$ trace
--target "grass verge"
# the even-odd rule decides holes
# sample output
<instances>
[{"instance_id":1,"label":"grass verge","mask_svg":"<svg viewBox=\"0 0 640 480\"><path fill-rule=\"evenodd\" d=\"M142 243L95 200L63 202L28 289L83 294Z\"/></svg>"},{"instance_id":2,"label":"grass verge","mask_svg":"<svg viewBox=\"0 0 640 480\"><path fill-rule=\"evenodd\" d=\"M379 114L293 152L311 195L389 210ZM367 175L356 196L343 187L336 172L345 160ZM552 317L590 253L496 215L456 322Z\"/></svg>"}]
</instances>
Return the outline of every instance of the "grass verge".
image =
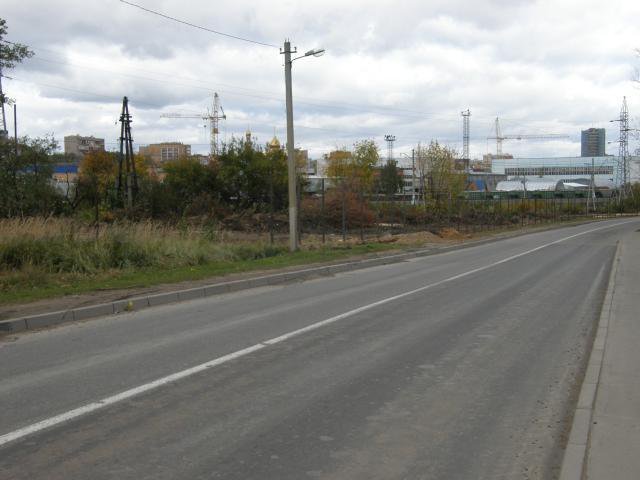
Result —
<instances>
[{"instance_id":1,"label":"grass verge","mask_svg":"<svg viewBox=\"0 0 640 480\"><path fill-rule=\"evenodd\" d=\"M107 270L91 274L76 272L44 272L40 269L24 267L20 271L5 273L0 280L0 304L21 303L67 295L117 289L151 287L156 285L199 280L232 274L260 270L267 270L339 260L352 256L385 251L399 248L393 244L372 243L367 244L299 251L294 253L282 252L264 258L236 259L221 259L193 265L173 266L169 268L165 266L154 266L139 268L133 267Z\"/></svg>"}]
</instances>

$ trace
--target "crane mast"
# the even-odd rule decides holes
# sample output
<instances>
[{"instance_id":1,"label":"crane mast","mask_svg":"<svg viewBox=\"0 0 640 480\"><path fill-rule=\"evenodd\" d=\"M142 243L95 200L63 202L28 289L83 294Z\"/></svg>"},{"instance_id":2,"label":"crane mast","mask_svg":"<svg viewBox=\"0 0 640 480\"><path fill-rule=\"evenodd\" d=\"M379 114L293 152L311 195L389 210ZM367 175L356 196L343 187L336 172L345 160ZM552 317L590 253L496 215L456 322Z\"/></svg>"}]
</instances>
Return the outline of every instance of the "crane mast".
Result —
<instances>
[{"instance_id":1,"label":"crane mast","mask_svg":"<svg viewBox=\"0 0 640 480\"><path fill-rule=\"evenodd\" d=\"M211 109L207 109L207 112L200 115L194 115L174 113L169 113L161 114L161 118L195 118L202 119L208 122L209 126L210 142L210 155L212 159L219 155L219 120L226 120L226 115L220 101L218 93L214 91Z\"/></svg>"}]
</instances>

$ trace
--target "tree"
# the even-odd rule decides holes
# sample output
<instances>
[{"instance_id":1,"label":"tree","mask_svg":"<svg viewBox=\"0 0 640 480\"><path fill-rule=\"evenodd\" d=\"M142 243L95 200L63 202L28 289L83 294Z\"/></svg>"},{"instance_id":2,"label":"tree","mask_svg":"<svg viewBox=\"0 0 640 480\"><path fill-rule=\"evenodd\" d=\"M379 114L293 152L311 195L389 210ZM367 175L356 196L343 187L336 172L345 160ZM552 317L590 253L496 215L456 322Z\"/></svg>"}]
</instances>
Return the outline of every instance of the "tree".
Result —
<instances>
[{"instance_id":1,"label":"tree","mask_svg":"<svg viewBox=\"0 0 640 480\"><path fill-rule=\"evenodd\" d=\"M0 18L0 69L12 69L17 63L21 63L23 59L32 57L35 54L25 45L4 40L4 37L8 30L5 19Z\"/></svg>"},{"instance_id":2,"label":"tree","mask_svg":"<svg viewBox=\"0 0 640 480\"><path fill-rule=\"evenodd\" d=\"M404 185L404 184L400 169L398 169L396 160L388 160L384 166L380 170L379 182L380 190L389 197L391 197L401 189Z\"/></svg>"},{"instance_id":3,"label":"tree","mask_svg":"<svg viewBox=\"0 0 640 480\"><path fill-rule=\"evenodd\" d=\"M94 219L97 227L100 217L100 207L106 203L115 188L117 173L117 156L113 153L102 151L89 151L80 162L79 171L79 176L76 188L76 194L80 201L88 202L93 207L94 215Z\"/></svg>"},{"instance_id":4,"label":"tree","mask_svg":"<svg viewBox=\"0 0 640 480\"><path fill-rule=\"evenodd\" d=\"M354 145L353 158L361 190L368 190L373 186L374 178L374 172L379 162L379 150L377 145L374 140L363 140L355 143Z\"/></svg>"},{"instance_id":5,"label":"tree","mask_svg":"<svg viewBox=\"0 0 640 480\"><path fill-rule=\"evenodd\" d=\"M164 171L166 175L163 182L168 191L169 196L173 201L175 210L183 213L187 209L200 197L207 197L207 201L213 199L216 194L216 173L213 166L209 165L204 165L196 159L188 157L184 157L164 164Z\"/></svg>"},{"instance_id":6,"label":"tree","mask_svg":"<svg viewBox=\"0 0 640 480\"><path fill-rule=\"evenodd\" d=\"M13 69L16 64L20 63L26 58L33 56L35 54L25 45L4 40L4 38L8 30L5 19L0 18L0 103L2 111L2 130L6 132L6 125L5 110L4 105L9 102L2 90L2 82L3 70Z\"/></svg>"},{"instance_id":7,"label":"tree","mask_svg":"<svg viewBox=\"0 0 640 480\"><path fill-rule=\"evenodd\" d=\"M218 160L220 183L220 193L224 202L242 208L264 208L271 203L273 190L274 207L277 210L285 207L287 200L287 163L285 153L281 150L267 147L266 151L253 143L242 140L233 139L230 143L224 146Z\"/></svg>"},{"instance_id":8,"label":"tree","mask_svg":"<svg viewBox=\"0 0 640 480\"><path fill-rule=\"evenodd\" d=\"M336 181L350 177L352 154L345 147L341 149L337 149L329 153L326 159L325 174Z\"/></svg>"},{"instance_id":9,"label":"tree","mask_svg":"<svg viewBox=\"0 0 640 480\"><path fill-rule=\"evenodd\" d=\"M379 162L379 150L374 140L363 140L355 143L352 153L345 149L333 151L327 158L326 174L345 190L358 191L363 192L371 189L373 185L375 169Z\"/></svg>"},{"instance_id":10,"label":"tree","mask_svg":"<svg viewBox=\"0 0 640 480\"><path fill-rule=\"evenodd\" d=\"M418 174L419 190L419 194L422 199L425 206L427 201L426 180L428 168L428 148L419 143L414 151L415 164L416 170Z\"/></svg>"},{"instance_id":11,"label":"tree","mask_svg":"<svg viewBox=\"0 0 640 480\"><path fill-rule=\"evenodd\" d=\"M425 200L427 193L434 202L437 208L441 206L442 202L450 200L458 195L464 190L465 182L465 176L455 170L455 162L456 154L455 150L445 146L440 145L437 141L432 141L427 149L419 152L424 158L419 158L419 168L424 169L421 175L425 175L428 181L428 192L425 192ZM424 164L420 167L422 161Z\"/></svg>"},{"instance_id":12,"label":"tree","mask_svg":"<svg viewBox=\"0 0 640 480\"><path fill-rule=\"evenodd\" d=\"M52 154L57 147L57 143L52 137L34 138L24 137L18 140L18 156L14 145L6 142L0 142L0 215L6 217L42 214L46 215L57 211L61 207L62 197L51 181L53 166Z\"/></svg>"}]
</instances>

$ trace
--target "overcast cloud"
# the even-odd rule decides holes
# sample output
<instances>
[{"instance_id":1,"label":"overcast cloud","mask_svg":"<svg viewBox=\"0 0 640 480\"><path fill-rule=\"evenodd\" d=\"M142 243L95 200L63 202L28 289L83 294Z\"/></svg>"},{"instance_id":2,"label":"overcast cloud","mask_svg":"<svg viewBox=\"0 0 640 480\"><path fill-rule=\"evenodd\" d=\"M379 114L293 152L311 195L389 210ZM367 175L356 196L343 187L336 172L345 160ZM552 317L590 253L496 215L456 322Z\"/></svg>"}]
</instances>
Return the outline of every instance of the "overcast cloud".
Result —
<instances>
[{"instance_id":1,"label":"overcast cloud","mask_svg":"<svg viewBox=\"0 0 640 480\"><path fill-rule=\"evenodd\" d=\"M461 150L461 110L471 109L471 157L495 151L495 143L488 142L496 115L501 119L503 134L558 133L570 135L570 141L506 142L503 149L518 156L579 156L581 128L606 127L608 140L617 139L616 124L608 122L619 114L622 97L626 95L634 128L640 111L640 88L632 80L634 69L640 63L634 49L640 47L640 1L541 0L537 1L390 1L352 0L235 2L136 0L140 5L216 30L278 46L288 36L301 52L322 45L327 55L293 63L296 146L309 149L313 157L363 138L374 138L384 152L384 134L395 134L397 151L408 153L413 145L435 139ZM37 55L7 74L5 92L17 101L20 133L35 136L53 132L57 138L76 133L104 137L113 148L120 130L116 124L123 95L128 95L134 119L133 134L137 145L163 141L181 141L192 144L194 152L208 152L208 138L202 120L160 119L162 112L203 113L210 104L211 92L218 91L228 118L222 125L222 139L242 135L248 127L260 141L269 141L274 131L284 141L284 89L282 59L278 49L226 38L163 19L115 0L91 1L3 1L1 16L8 21L8 40L29 44ZM617 153L617 145L610 144L607 153Z\"/></svg>"}]
</instances>

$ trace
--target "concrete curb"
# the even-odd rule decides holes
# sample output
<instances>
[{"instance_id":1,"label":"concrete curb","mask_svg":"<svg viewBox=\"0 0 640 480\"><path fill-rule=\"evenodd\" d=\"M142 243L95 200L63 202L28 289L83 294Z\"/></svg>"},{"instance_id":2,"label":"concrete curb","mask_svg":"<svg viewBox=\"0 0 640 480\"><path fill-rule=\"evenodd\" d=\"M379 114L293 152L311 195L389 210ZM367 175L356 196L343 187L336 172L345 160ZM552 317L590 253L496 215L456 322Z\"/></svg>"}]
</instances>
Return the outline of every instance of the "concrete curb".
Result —
<instances>
[{"instance_id":1,"label":"concrete curb","mask_svg":"<svg viewBox=\"0 0 640 480\"><path fill-rule=\"evenodd\" d=\"M239 280L217 283L194 288L137 297L62 311L45 313L0 321L0 336L15 333L58 325L63 323L79 321L157 306L264 286L279 285L295 281L301 281L312 277L327 276L354 270L401 262L409 259L437 254L452 250L458 250L534 233L538 233L569 226L576 226L591 223L598 220L591 220L570 225L557 224L539 230L511 233L455 245L438 246L425 249L411 250L407 252L330 265L324 265L286 272L282 272Z\"/></svg>"},{"instance_id":2,"label":"concrete curb","mask_svg":"<svg viewBox=\"0 0 640 480\"><path fill-rule=\"evenodd\" d=\"M570 434L563 460L559 480L580 480L584 478L592 424L597 390L604 358L604 349L607 336L613 298L615 290L615 280L620 259L620 242L618 242L612 266L597 330L575 412Z\"/></svg>"}]
</instances>

